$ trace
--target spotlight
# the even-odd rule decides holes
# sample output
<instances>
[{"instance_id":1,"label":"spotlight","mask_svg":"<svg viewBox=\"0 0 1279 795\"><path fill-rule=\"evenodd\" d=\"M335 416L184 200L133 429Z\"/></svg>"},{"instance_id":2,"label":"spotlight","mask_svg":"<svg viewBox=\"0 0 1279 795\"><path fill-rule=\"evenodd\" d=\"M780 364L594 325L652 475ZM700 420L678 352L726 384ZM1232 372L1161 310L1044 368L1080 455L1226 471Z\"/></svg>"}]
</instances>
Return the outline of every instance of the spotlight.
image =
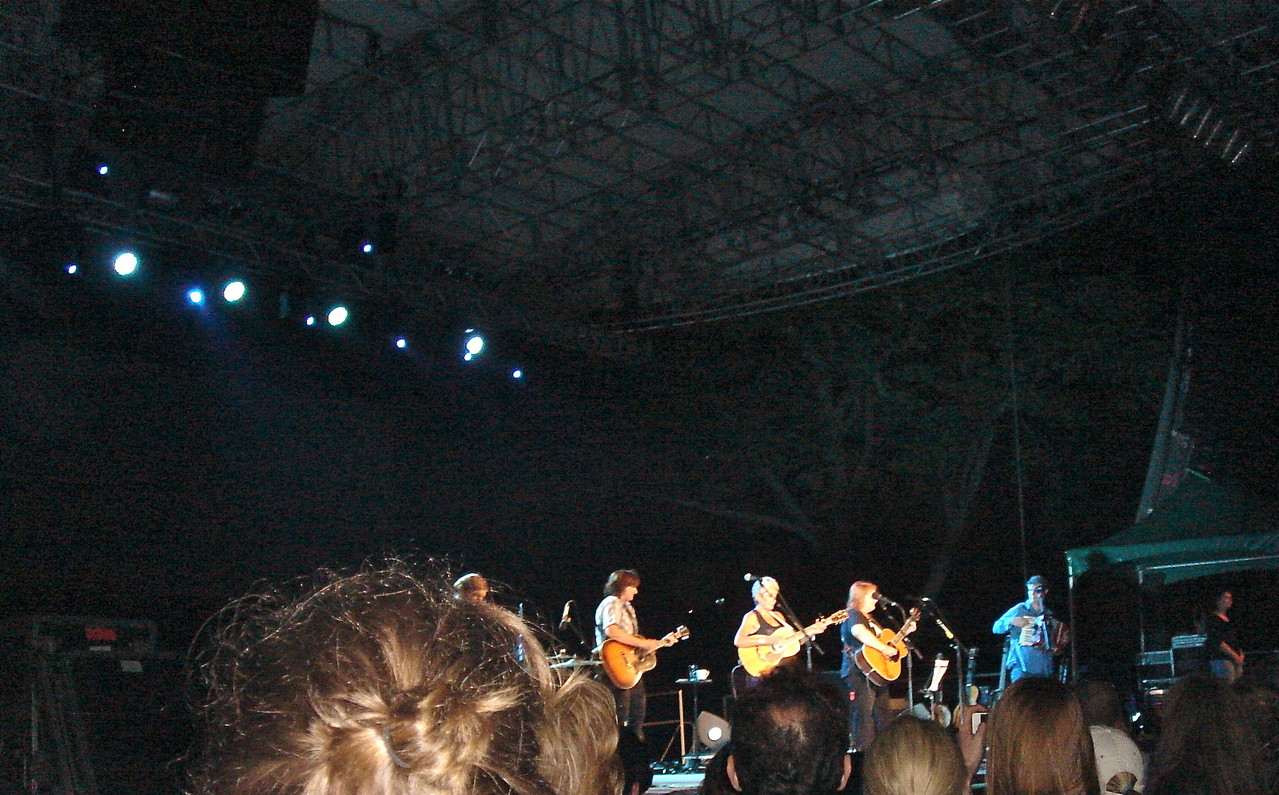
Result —
<instances>
[{"instance_id":1,"label":"spotlight","mask_svg":"<svg viewBox=\"0 0 1279 795\"><path fill-rule=\"evenodd\" d=\"M328 314L327 319L330 326L336 327L345 323L349 317L349 313L346 307L340 305L333 308Z\"/></svg>"},{"instance_id":2,"label":"spotlight","mask_svg":"<svg viewBox=\"0 0 1279 795\"><path fill-rule=\"evenodd\" d=\"M241 281L235 280L226 284L223 290L223 297L228 302L234 303L244 298L246 291L246 285Z\"/></svg>"},{"instance_id":3,"label":"spotlight","mask_svg":"<svg viewBox=\"0 0 1279 795\"><path fill-rule=\"evenodd\" d=\"M476 332L474 328L470 328L465 330L464 352L464 360L468 362L479 356L485 347L485 341L482 335Z\"/></svg>"},{"instance_id":4,"label":"spotlight","mask_svg":"<svg viewBox=\"0 0 1279 795\"><path fill-rule=\"evenodd\" d=\"M511 372L512 379L518 380L522 379L524 374L522 370L517 368Z\"/></svg>"},{"instance_id":5,"label":"spotlight","mask_svg":"<svg viewBox=\"0 0 1279 795\"><path fill-rule=\"evenodd\" d=\"M109 165L105 163L100 163L96 169L97 173L101 176L107 176L110 170Z\"/></svg>"},{"instance_id":6,"label":"spotlight","mask_svg":"<svg viewBox=\"0 0 1279 795\"><path fill-rule=\"evenodd\" d=\"M205 297L203 291L198 288L192 288L187 293L187 297L191 304L195 305L199 305L203 304Z\"/></svg>"},{"instance_id":7,"label":"spotlight","mask_svg":"<svg viewBox=\"0 0 1279 795\"><path fill-rule=\"evenodd\" d=\"M727 721L715 714L703 711L697 717L695 721L695 729L698 740L705 749L712 752L716 751L728 742L731 737L731 729Z\"/></svg>"},{"instance_id":8,"label":"spotlight","mask_svg":"<svg viewBox=\"0 0 1279 795\"><path fill-rule=\"evenodd\" d=\"M75 275L78 271L78 265L74 263L68 263L65 268L66 272L70 275Z\"/></svg>"},{"instance_id":9,"label":"spotlight","mask_svg":"<svg viewBox=\"0 0 1279 795\"><path fill-rule=\"evenodd\" d=\"M399 349L403 349L407 348L407 341L405 337L400 337L395 340L395 346Z\"/></svg>"},{"instance_id":10,"label":"spotlight","mask_svg":"<svg viewBox=\"0 0 1279 795\"><path fill-rule=\"evenodd\" d=\"M123 252L116 257L113 267L116 273L121 276L128 276L136 272L139 263L138 258L133 252Z\"/></svg>"},{"instance_id":11,"label":"spotlight","mask_svg":"<svg viewBox=\"0 0 1279 795\"><path fill-rule=\"evenodd\" d=\"M374 247L372 243L367 241L362 244L361 250L366 254L370 254L374 251Z\"/></svg>"},{"instance_id":12,"label":"spotlight","mask_svg":"<svg viewBox=\"0 0 1279 795\"><path fill-rule=\"evenodd\" d=\"M308 315L305 319L305 325L309 327L316 325L316 317L313 315Z\"/></svg>"}]
</instances>

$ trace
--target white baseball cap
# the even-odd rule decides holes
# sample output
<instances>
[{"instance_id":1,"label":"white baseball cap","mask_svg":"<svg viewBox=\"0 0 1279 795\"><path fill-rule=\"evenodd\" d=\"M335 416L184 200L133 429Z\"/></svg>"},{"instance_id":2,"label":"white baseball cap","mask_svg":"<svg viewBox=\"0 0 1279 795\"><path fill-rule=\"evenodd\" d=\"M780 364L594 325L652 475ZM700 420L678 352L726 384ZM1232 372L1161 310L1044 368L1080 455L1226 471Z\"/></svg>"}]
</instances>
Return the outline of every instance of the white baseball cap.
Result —
<instances>
[{"instance_id":1,"label":"white baseball cap","mask_svg":"<svg viewBox=\"0 0 1279 795\"><path fill-rule=\"evenodd\" d=\"M1140 751L1133 740L1122 731L1108 726L1090 726L1101 793L1123 793L1143 790L1145 782L1145 764Z\"/></svg>"}]
</instances>

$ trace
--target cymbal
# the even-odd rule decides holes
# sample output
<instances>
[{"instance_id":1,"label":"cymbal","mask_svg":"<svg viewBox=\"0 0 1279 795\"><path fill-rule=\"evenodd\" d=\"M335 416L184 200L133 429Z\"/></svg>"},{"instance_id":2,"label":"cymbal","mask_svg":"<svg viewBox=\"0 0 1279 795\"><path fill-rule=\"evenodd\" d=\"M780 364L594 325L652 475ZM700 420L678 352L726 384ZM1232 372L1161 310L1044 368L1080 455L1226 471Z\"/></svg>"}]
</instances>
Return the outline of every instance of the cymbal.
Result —
<instances>
[{"instance_id":1,"label":"cymbal","mask_svg":"<svg viewBox=\"0 0 1279 795\"><path fill-rule=\"evenodd\" d=\"M601 662L596 660L587 660L575 658L572 658L554 662L549 667L553 669L587 667L601 665Z\"/></svg>"}]
</instances>

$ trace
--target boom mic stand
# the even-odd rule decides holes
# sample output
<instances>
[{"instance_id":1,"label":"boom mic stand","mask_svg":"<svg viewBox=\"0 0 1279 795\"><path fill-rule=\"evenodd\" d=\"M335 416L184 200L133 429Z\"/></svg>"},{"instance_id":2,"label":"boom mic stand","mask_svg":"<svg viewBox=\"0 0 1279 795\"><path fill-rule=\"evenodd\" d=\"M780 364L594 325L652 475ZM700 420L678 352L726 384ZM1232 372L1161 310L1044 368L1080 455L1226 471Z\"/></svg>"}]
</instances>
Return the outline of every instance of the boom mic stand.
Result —
<instances>
[{"instance_id":1,"label":"boom mic stand","mask_svg":"<svg viewBox=\"0 0 1279 795\"><path fill-rule=\"evenodd\" d=\"M813 642L813 637L807 633L805 624L800 622L779 589L777 596L777 603L783 613L793 626L803 634L803 644L805 648L806 666L807 670L812 671L813 667L812 651L815 647L820 655L826 653Z\"/></svg>"},{"instance_id":2,"label":"boom mic stand","mask_svg":"<svg viewBox=\"0 0 1279 795\"><path fill-rule=\"evenodd\" d=\"M946 636L956 654L956 679L958 694L957 705L966 703L965 683L971 681L971 671L966 671L965 663L975 649L971 649L963 644L948 624L944 615L935 601L928 597L920 597L920 601L933 620Z\"/></svg>"}]
</instances>

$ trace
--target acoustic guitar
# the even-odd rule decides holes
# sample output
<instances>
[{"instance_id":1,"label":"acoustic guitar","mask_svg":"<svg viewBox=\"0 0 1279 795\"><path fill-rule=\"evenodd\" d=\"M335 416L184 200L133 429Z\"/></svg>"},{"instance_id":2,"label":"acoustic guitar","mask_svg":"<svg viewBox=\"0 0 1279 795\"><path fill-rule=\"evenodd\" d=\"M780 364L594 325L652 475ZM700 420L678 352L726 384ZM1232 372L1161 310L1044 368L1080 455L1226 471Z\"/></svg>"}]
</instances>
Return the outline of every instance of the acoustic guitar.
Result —
<instances>
[{"instance_id":1,"label":"acoustic guitar","mask_svg":"<svg viewBox=\"0 0 1279 795\"><path fill-rule=\"evenodd\" d=\"M904 640L916 627L920 614L919 608L912 608L901 629L895 632L887 629L881 630L877 636L880 641L897 650L897 656L891 659L872 647L864 646L856 652L854 659L859 669L874 684L882 686L900 677L902 665L902 660L908 651Z\"/></svg>"},{"instance_id":2,"label":"acoustic guitar","mask_svg":"<svg viewBox=\"0 0 1279 795\"><path fill-rule=\"evenodd\" d=\"M739 648L738 654L742 667L751 675L757 677L766 675L784 660L798 653L803 645L805 635L812 636L824 631L829 625L847 620L847 610L841 610L821 618L802 630L793 631L767 645Z\"/></svg>"},{"instance_id":3,"label":"acoustic guitar","mask_svg":"<svg viewBox=\"0 0 1279 795\"><path fill-rule=\"evenodd\" d=\"M634 687L640 680L644 673L656 666L656 650L644 651L609 638L604 642L600 650L602 667L612 683L619 689L628 690ZM690 633L686 626L681 626L659 640L660 648L668 647L689 637Z\"/></svg>"}]
</instances>

